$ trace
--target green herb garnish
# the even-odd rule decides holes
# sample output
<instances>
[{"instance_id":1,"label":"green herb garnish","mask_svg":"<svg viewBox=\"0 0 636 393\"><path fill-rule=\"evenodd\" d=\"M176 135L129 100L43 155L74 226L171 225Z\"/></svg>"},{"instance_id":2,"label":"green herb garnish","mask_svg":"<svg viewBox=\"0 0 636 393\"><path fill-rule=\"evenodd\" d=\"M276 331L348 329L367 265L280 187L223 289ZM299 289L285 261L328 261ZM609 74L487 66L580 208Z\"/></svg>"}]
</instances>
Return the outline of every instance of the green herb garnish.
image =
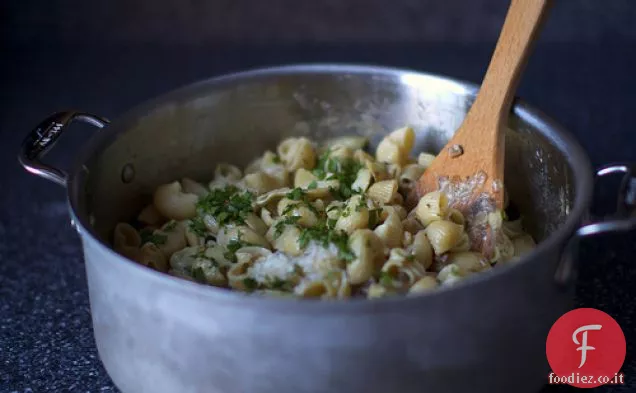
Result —
<instances>
[{"instance_id":1,"label":"green herb garnish","mask_svg":"<svg viewBox=\"0 0 636 393\"><path fill-rule=\"evenodd\" d=\"M246 277L248 278L244 278L242 282L248 291L252 291L258 288L258 283L252 278Z\"/></svg>"},{"instance_id":2,"label":"green herb garnish","mask_svg":"<svg viewBox=\"0 0 636 393\"><path fill-rule=\"evenodd\" d=\"M329 188L336 199L347 199L357 192L351 188L357 176L358 171L362 168L362 164L351 158L331 158L329 149L320 156L316 168L311 172L321 180L339 180L339 188Z\"/></svg>"},{"instance_id":3,"label":"green herb garnish","mask_svg":"<svg viewBox=\"0 0 636 393\"><path fill-rule=\"evenodd\" d=\"M301 232L298 241L300 248L306 248L311 241L313 241L327 248L331 243L337 248L339 257L348 262L355 259L355 255L349 247L348 242L349 238L346 232L330 229L327 225L327 221L323 221L314 227L308 228L301 228Z\"/></svg>"},{"instance_id":4,"label":"green herb garnish","mask_svg":"<svg viewBox=\"0 0 636 393\"><path fill-rule=\"evenodd\" d=\"M265 279L265 286L270 289L285 291L289 291L291 290L293 286L291 282L284 280L279 277L266 276Z\"/></svg>"},{"instance_id":5,"label":"green herb garnish","mask_svg":"<svg viewBox=\"0 0 636 393\"><path fill-rule=\"evenodd\" d=\"M204 271L202 267L200 266L196 266L198 267L193 268L191 272L192 276L196 281L201 282L206 282L206 276Z\"/></svg>"},{"instance_id":6,"label":"green herb garnish","mask_svg":"<svg viewBox=\"0 0 636 393\"><path fill-rule=\"evenodd\" d=\"M168 232L173 230L176 228L177 222L174 220L172 220L165 225L164 224L163 231L164 231Z\"/></svg>"},{"instance_id":7,"label":"green herb garnish","mask_svg":"<svg viewBox=\"0 0 636 393\"><path fill-rule=\"evenodd\" d=\"M274 238L278 238L282 234L284 230L287 225L294 225L299 221L301 217L299 216L287 216L275 224L274 229L275 227Z\"/></svg>"},{"instance_id":8,"label":"green herb garnish","mask_svg":"<svg viewBox=\"0 0 636 393\"><path fill-rule=\"evenodd\" d=\"M202 218L199 216L195 216L197 217L192 218L189 223L189 229L197 235L197 236L202 237L206 237L207 229L207 228L204 223Z\"/></svg>"},{"instance_id":9,"label":"green herb garnish","mask_svg":"<svg viewBox=\"0 0 636 393\"><path fill-rule=\"evenodd\" d=\"M235 240L231 240L227 245L226 247L226 251L223 255L226 259L232 262L236 262L236 251L243 247L250 245L241 241L239 235L239 239Z\"/></svg>"},{"instance_id":10,"label":"green herb garnish","mask_svg":"<svg viewBox=\"0 0 636 393\"><path fill-rule=\"evenodd\" d=\"M298 187L297 187L292 190L285 195L289 199L298 201L300 200L304 200L305 196L305 194L304 190Z\"/></svg>"},{"instance_id":11,"label":"green herb garnish","mask_svg":"<svg viewBox=\"0 0 636 393\"><path fill-rule=\"evenodd\" d=\"M393 285L393 278L386 272L382 272L380 276L379 281L382 286L388 287L392 287Z\"/></svg>"},{"instance_id":12,"label":"green herb garnish","mask_svg":"<svg viewBox=\"0 0 636 393\"><path fill-rule=\"evenodd\" d=\"M161 245L165 244L167 240L167 235L153 233L153 231L149 229L142 229L144 230L140 231L141 243L142 245L150 242L156 245Z\"/></svg>"},{"instance_id":13,"label":"green herb garnish","mask_svg":"<svg viewBox=\"0 0 636 393\"><path fill-rule=\"evenodd\" d=\"M221 226L232 222L240 224L245 223L245 219L249 213L253 212L252 203L254 196L251 192L247 191L243 192L232 184L224 188L216 189L204 197L197 203L197 207L200 213L212 215Z\"/></svg>"},{"instance_id":14,"label":"green herb garnish","mask_svg":"<svg viewBox=\"0 0 636 393\"><path fill-rule=\"evenodd\" d=\"M281 160L279 156L275 154L273 154L272 157L272 162L276 164L280 164L281 162Z\"/></svg>"},{"instance_id":15,"label":"green herb garnish","mask_svg":"<svg viewBox=\"0 0 636 393\"><path fill-rule=\"evenodd\" d=\"M304 205L317 216L319 216L319 212L311 203L308 199L306 194L304 190L298 187L286 194L287 198L294 201L300 201ZM291 204L286 207L281 215L285 215L291 212L292 210L301 205L301 203L297 203L295 204Z\"/></svg>"},{"instance_id":16,"label":"green herb garnish","mask_svg":"<svg viewBox=\"0 0 636 393\"><path fill-rule=\"evenodd\" d=\"M312 181L312 183L311 181L307 187L308 190L312 190L317 188L317 183L316 181Z\"/></svg>"}]
</instances>

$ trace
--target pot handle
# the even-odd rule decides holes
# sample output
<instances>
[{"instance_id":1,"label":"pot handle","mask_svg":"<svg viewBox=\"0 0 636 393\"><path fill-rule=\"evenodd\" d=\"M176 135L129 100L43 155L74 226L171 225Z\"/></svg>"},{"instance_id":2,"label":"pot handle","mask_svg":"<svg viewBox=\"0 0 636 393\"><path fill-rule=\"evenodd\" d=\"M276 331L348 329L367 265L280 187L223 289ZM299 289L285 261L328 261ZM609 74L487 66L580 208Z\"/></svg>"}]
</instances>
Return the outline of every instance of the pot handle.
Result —
<instances>
[{"instance_id":1,"label":"pot handle","mask_svg":"<svg viewBox=\"0 0 636 393\"><path fill-rule=\"evenodd\" d=\"M609 175L618 174L623 174L621 183L619 187L616 208L613 214L599 219L589 220L577 230L566 246L555 274L555 279L558 285L566 286L572 282L575 277L575 261L580 240L587 237L601 234L625 232L636 228L636 163L615 163L600 167L596 173L595 182Z\"/></svg>"},{"instance_id":2,"label":"pot handle","mask_svg":"<svg viewBox=\"0 0 636 393\"><path fill-rule=\"evenodd\" d=\"M22 145L18 159L21 165L29 172L44 178L65 187L67 180L67 173L60 169L44 164L40 160L53 146L66 127L75 120L81 121L97 127L102 128L110 122L106 119L92 114L74 111L67 111L53 114L39 124L25 139Z\"/></svg>"}]
</instances>

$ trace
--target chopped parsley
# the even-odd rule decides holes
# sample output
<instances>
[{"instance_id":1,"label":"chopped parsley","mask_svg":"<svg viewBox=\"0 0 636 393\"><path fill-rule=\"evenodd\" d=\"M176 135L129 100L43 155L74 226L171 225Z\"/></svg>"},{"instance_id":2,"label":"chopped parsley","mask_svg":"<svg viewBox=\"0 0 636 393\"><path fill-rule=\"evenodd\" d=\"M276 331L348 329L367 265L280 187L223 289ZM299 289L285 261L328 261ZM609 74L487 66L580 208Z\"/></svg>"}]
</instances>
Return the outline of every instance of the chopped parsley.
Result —
<instances>
[{"instance_id":1,"label":"chopped parsley","mask_svg":"<svg viewBox=\"0 0 636 393\"><path fill-rule=\"evenodd\" d=\"M382 272L380 276L379 281L382 286L388 287L392 287L393 285L393 279L390 274L389 274L386 272Z\"/></svg>"},{"instance_id":2,"label":"chopped parsley","mask_svg":"<svg viewBox=\"0 0 636 393\"><path fill-rule=\"evenodd\" d=\"M306 199L305 198L305 193L301 188L297 187L286 194L286 197L292 200L298 201Z\"/></svg>"},{"instance_id":3,"label":"chopped parsley","mask_svg":"<svg viewBox=\"0 0 636 393\"><path fill-rule=\"evenodd\" d=\"M171 220L171 221L164 225L163 230L167 232L174 230L176 227L177 223L175 220Z\"/></svg>"},{"instance_id":4,"label":"chopped parsley","mask_svg":"<svg viewBox=\"0 0 636 393\"><path fill-rule=\"evenodd\" d=\"M307 228L302 227L297 224L301 217L299 216L285 216L274 225L275 230L274 234L274 238L281 236L287 225L295 225L300 231L298 242L299 246L304 249L312 240L326 248L331 244L334 244L338 250L338 254L341 259L348 261L355 259L355 256L348 246L348 235L344 232L335 230L337 219L331 219L317 212L314 207L308 204L315 213L319 221L315 226ZM301 199L305 197L300 195L300 193L294 189L287 198L296 197ZM284 210L283 215L288 213L299 204L292 204ZM338 207L332 207L331 210Z\"/></svg>"},{"instance_id":5,"label":"chopped parsley","mask_svg":"<svg viewBox=\"0 0 636 393\"><path fill-rule=\"evenodd\" d=\"M293 285L291 282L284 280L279 277L266 276L265 279L265 286L270 289L285 291L290 291L293 289Z\"/></svg>"},{"instance_id":6,"label":"chopped parsley","mask_svg":"<svg viewBox=\"0 0 636 393\"><path fill-rule=\"evenodd\" d=\"M201 237L206 237L207 232L207 228L204 223L202 218L199 216L197 216L190 220L189 225L189 229L198 236Z\"/></svg>"},{"instance_id":7,"label":"chopped parsley","mask_svg":"<svg viewBox=\"0 0 636 393\"><path fill-rule=\"evenodd\" d=\"M218 221L219 225L225 225L232 222L240 224L245 223L245 219L248 214L253 212L252 203L254 196L251 192L247 191L243 192L235 186L229 185L224 188L215 189L209 194L205 196L197 202L197 207L200 213L212 215Z\"/></svg>"},{"instance_id":8,"label":"chopped parsley","mask_svg":"<svg viewBox=\"0 0 636 393\"><path fill-rule=\"evenodd\" d=\"M282 215L286 215L292 211L292 210L301 205L304 205L317 216L319 216L319 212L311 203L308 199L306 194L304 190L297 187L292 190L288 193L286 195L287 198L294 201L298 201L301 203L292 204L288 205L283 211Z\"/></svg>"},{"instance_id":9,"label":"chopped parsley","mask_svg":"<svg viewBox=\"0 0 636 393\"><path fill-rule=\"evenodd\" d=\"M287 225L294 225L299 221L301 217L299 216L287 216L275 224L274 229L275 227L274 238L277 238L282 235L282 234L284 230Z\"/></svg>"},{"instance_id":10,"label":"chopped parsley","mask_svg":"<svg viewBox=\"0 0 636 393\"><path fill-rule=\"evenodd\" d=\"M357 192L351 188L357 176L358 171L362 168L362 164L351 158L331 158L329 149L320 156L316 168L311 172L321 180L339 180L339 188L330 188L332 195L337 199L347 199Z\"/></svg>"},{"instance_id":11,"label":"chopped parsley","mask_svg":"<svg viewBox=\"0 0 636 393\"><path fill-rule=\"evenodd\" d=\"M140 231L141 243L142 245L150 242L156 245L161 245L165 244L167 240L167 236L162 234L157 234L153 233L153 231L149 229L144 229Z\"/></svg>"},{"instance_id":12,"label":"chopped parsley","mask_svg":"<svg viewBox=\"0 0 636 393\"><path fill-rule=\"evenodd\" d=\"M236 251L241 248L247 245L248 244L241 242L239 238L238 240L233 240L228 243L226 247L227 250L223 255L226 259L232 262L236 262Z\"/></svg>"},{"instance_id":13,"label":"chopped parsley","mask_svg":"<svg viewBox=\"0 0 636 393\"><path fill-rule=\"evenodd\" d=\"M280 158L277 154L273 154L271 159L272 163L279 164L281 163L281 159Z\"/></svg>"},{"instance_id":14,"label":"chopped parsley","mask_svg":"<svg viewBox=\"0 0 636 393\"><path fill-rule=\"evenodd\" d=\"M312 190L317 188L317 183L316 181L312 181L312 183L311 181L307 187L307 189Z\"/></svg>"},{"instance_id":15,"label":"chopped parsley","mask_svg":"<svg viewBox=\"0 0 636 393\"><path fill-rule=\"evenodd\" d=\"M198 266L193 268L191 272L192 276L196 281L201 282L206 282L206 276L204 271L202 267Z\"/></svg>"},{"instance_id":16,"label":"chopped parsley","mask_svg":"<svg viewBox=\"0 0 636 393\"><path fill-rule=\"evenodd\" d=\"M332 244L338 249L338 257L348 262L355 260L355 255L350 248L348 244L349 238L346 232L334 230L329 227L327 221L323 221L314 227L308 228L301 228L301 232L298 241L300 248L305 248L312 240L326 248L331 244Z\"/></svg>"},{"instance_id":17,"label":"chopped parsley","mask_svg":"<svg viewBox=\"0 0 636 393\"><path fill-rule=\"evenodd\" d=\"M408 254L405 258L406 261L410 262L414 262L415 260L415 255L411 253L412 254Z\"/></svg>"},{"instance_id":18,"label":"chopped parsley","mask_svg":"<svg viewBox=\"0 0 636 393\"><path fill-rule=\"evenodd\" d=\"M243 284L248 291L252 291L258 288L258 283L252 278L248 277L243 279Z\"/></svg>"}]
</instances>

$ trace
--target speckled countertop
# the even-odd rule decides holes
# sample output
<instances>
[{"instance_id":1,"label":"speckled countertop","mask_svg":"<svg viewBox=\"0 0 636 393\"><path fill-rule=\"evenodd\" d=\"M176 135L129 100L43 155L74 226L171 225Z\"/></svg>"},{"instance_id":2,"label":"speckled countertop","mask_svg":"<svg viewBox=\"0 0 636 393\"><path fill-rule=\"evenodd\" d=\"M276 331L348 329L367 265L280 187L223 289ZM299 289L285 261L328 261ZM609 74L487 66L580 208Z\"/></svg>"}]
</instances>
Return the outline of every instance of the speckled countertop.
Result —
<instances>
[{"instance_id":1,"label":"speckled countertop","mask_svg":"<svg viewBox=\"0 0 636 393\"><path fill-rule=\"evenodd\" d=\"M52 111L75 108L113 118L138 102L181 85L224 72L268 64L319 61L359 62L403 66L478 81L486 66L491 50L490 46L369 45L365 46L293 47L233 47L211 46L205 48L115 47L92 50L77 48L15 48L4 52L0 85L0 313L0 392L108 392L116 390L100 363L93 340L84 269L79 239L69 225L64 192L60 187L28 175L19 168L15 157L22 139L33 126ZM594 45L552 44L540 45L533 56L520 89L520 95L557 119L577 137L588 151L594 164L620 160L636 161L636 109L635 77L636 61L632 43ZM604 392L626 392L636 390L636 323L634 319L636 304L636 235L632 233L587 241L583 246L577 295L578 305L600 308L616 318L625 332L629 347L624 369L627 385L598 388ZM77 126L62 138L49 159L63 168L91 134L91 129ZM546 392L570 391L564 387L549 387Z\"/></svg>"}]
</instances>

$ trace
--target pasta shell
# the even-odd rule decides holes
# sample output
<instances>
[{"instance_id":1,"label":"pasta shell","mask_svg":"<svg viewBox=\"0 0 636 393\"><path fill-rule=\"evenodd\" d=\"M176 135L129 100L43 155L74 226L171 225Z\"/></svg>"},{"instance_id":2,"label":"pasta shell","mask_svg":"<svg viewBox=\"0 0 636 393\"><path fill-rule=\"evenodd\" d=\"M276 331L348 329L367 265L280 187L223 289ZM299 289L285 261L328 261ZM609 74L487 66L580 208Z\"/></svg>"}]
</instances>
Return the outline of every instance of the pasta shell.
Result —
<instances>
[{"instance_id":1,"label":"pasta shell","mask_svg":"<svg viewBox=\"0 0 636 393\"><path fill-rule=\"evenodd\" d=\"M418 164L426 169L429 167L436 157L435 155L428 153L421 153L418 155L417 162Z\"/></svg>"},{"instance_id":2,"label":"pasta shell","mask_svg":"<svg viewBox=\"0 0 636 393\"><path fill-rule=\"evenodd\" d=\"M294 292L298 295L308 298L316 298L324 296L328 294L328 288L322 280L308 281L310 280L302 282L296 287Z\"/></svg>"},{"instance_id":3,"label":"pasta shell","mask_svg":"<svg viewBox=\"0 0 636 393\"><path fill-rule=\"evenodd\" d=\"M305 189L313 182L317 182L318 178L311 172L303 168L299 168L295 173L294 178L294 187L297 187Z\"/></svg>"},{"instance_id":4,"label":"pasta shell","mask_svg":"<svg viewBox=\"0 0 636 393\"><path fill-rule=\"evenodd\" d=\"M115 248L131 247L136 248L140 247L141 243L141 237L137 230L129 224L121 222L117 224L114 230L113 239L113 244Z\"/></svg>"},{"instance_id":5,"label":"pasta shell","mask_svg":"<svg viewBox=\"0 0 636 393\"><path fill-rule=\"evenodd\" d=\"M257 259L270 257L269 256L273 254L270 250L262 247L249 246L245 247L242 247L236 250L236 254L237 260L240 260L243 256L247 256L246 261L256 261ZM245 258L242 259L245 260Z\"/></svg>"},{"instance_id":6,"label":"pasta shell","mask_svg":"<svg viewBox=\"0 0 636 393\"><path fill-rule=\"evenodd\" d=\"M374 233L381 239L385 247L393 248L401 245L403 233L403 229L401 221L396 213L394 213L389 215L387 219L380 225L374 229Z\"/></svg>"},{"instance_id":7,"label":"pasta shell","mask_svg":"<svg viewBox=\"0 0 636 393\"><path fill-rule=\"evenodd\" d=\"M454 283L458 280L464 277L466 273L462 268L456 265L452 264L448 264L442 268L438 274L437 279L444 284L449 284Z\"/></svg>"},{"instance_id":8,"label":"pasta shell","mask_svg":"<svg viewBox=\"0 0 636 393\"><path fill-rule=\"evenodd\" d=\"M436 255L440 255L450 250L462 239L463 229L460 225L455 224L449 221L433 221L424 231Z\"/></svg>"},{"instance_id":9,"label":"pasta shell","mask_svg":"<svg viewBox=\"0 0 636 393\"><path fill-rule=\"evenodd\" d=\"M441 219L446 216L448 205L448 200L445 194L439 191L436 191L425 194L419 201L415 209L416 216L420 223L426 227L433 222Z\"/></svg>"},{"instance_id":10,"label":"pasta shell","mask_svg":"<svg viewBox=\"0 0 636 393\"><path fill-rule=\"evenodd\" d=\"M426 293L431 291L438 287L439 285L438 281L434 278L430 276L424 276L414 283L409 290L409 295Z\"/></svg>"},{"instance_id":11,"label":"pasta shell","mask_svg":"<svg viewBox=\"0 0 636 393\"><path fill-rule=\"evenodd\" d=\"M368 169L364 168L358 171L355 181L352 184L351 189L358 192L362 193L366 192L371 184L372 180L372 174Z\"/></svg>"},{"instance_id":12,"label":"pasta shell","mask_svg":"<svg viewBox=\"0 0 636 393\"><path fill-rule=\"evenodd\" d=\"M421 264L424 268L428 268L432 265L434 256L432 247L429 241L425 231L422 230L416 233L413 238L413 243L410 250L416 261Z\"/></svg>"},{"instance_id":13,"label":"pasta shell","mask_svg":"<svg viewBox=\"0 0 636 393\"><path fill-rule=\"evenodd\" d=\"M380 239L369 229L359 229L352 234L349 240L349 247L357 257L351 263L347 264L347 273L351 284L361 284L368 280L379 269L383 259L383 252Z\"/></svg>"},{"instance_id":14,"label":"pasta shell","mask_svg":"<svg viewBox=\"0 0 636 393\"><path fill-rule=\"evenodd\" d=\"M262 207L270 204L271 203L276 202L287 195L292 189L285 187L279 189L273 190L257 197L255 203L256 207Z\"/></svg>"},{"instance_id":15,"label":"pasta shell","mask_svg":"<svg viewBox=\"0 0 636 393\"><path fill-rule=\"evenodd\" d=\"M252 266L252 262L246 262L240 263L236 262L227 272L227 279L230 287L237 290L244 291L248 291L254 288L248 288L246 283L253 279L249 276L248 271L251 266Z\"/></svg>"},{"instance_id":16,"label":"pasta shell","mask_svg":"<svg viewBox=\"0 0 636 393\"><path fill-rule=\"evenodd\" d=\"M463 226L465 225L465 218L463 214L457 209L453 208L449 208L447 214L447 219L450 221Z\"/></svg>"},{"instance_id":17,"label":"pasta shell","mask_svg":"<svg viewBox=\"0 0 636 393\"><path fill-rule=\"evenodd\" d=\"M402 171L399 178L400 187L406 190L410 190L416 184L423 173L425 169L423 166L416 164L410 164L405 167Z\"/></svg>"},{"instance_id":18,"label":"pasta shell","mask_svg":"<svg viewBox=\"0 0 636 393\"><path fill-rule=\"evenodd\" d=\"M455 265L460 267L462 271L469 272L477 272L489 269L490 267L489 263L485 260L481 254L477 252L459 252L457 253L450 253L447 258L446 263Z\"/></svg>"},{"instance_id":19,"label":"pasta shell","mask_svg":"<svg viewBox=\"0 0 636 393\"><path fill-rule=\"evenodd\" d=\"M390 133L387 138L392 141L399 145L406 153L410 152L413 147L415 140L415 133L412 128L407 126L407 127L400 128Z\"/></svg>"},{"instance_id":20,"label":"pasta shell","mask_svg":"<svg viewBox=\"0 0 636 393\"><path fill-rule=\"evenodd\" d=\"M370 186L367 192L367 194L370 198L379 203L386 204L392 201L395 197L397 193L398 187L397 181L395 179L391 180L388 180L377 182Z\"/></svg>"},{"instance_id":21,"label":"pasta shell","mask_svg":"<svg viewBox=\"0 0 636 393\"><path fill-rule=\"evenodd\" d=\"M284 183L277 179L262 171L258 171L247 175L243 178L243 182L246 188L259 195L270 192L270 191L279 189L279 188L284 186Z\"/></svg>"},{"instance_id":22,"label":"pasta shell","mask_svg":"<svg viewBox=\"0 0 636 393\"><path fill-rule=\"evenodd\" d=\"M399 145L393 141L389 139L385 138L379 144L376 150L376 160L380 162L386 163L390 163L395 164L401 166L406 163L407 155L406 151Z\"/></svg>"},{"instance_id":23,"label":"pasta shell","mask_svg":"<svg viewBox=\"0 0 636 393\"><path fill-rule=\"evenodd\" d=\"M199 197L203 197L209 193L209 189L201 184L189 178L183 178L181 181L183 192L197 195Z\"/></svg>"},{"instance_id":24,"label":"pasta shell","mask_svg":"<svg viewBox=\"0 0 636 393\"><path fill-rule=\"evenodd\" d=\"M159 225L166 220L164 219L154 205L151 203L144 208L140 213L137 218L138 221L147 225L155 226Z\"/></svg>"},{"instance_id":25,"label":"pasta shell","mask_svg":"<svg viewBox=\"0 0 636 393\"><path fill-rule=\"evenodd\" d=\"M316 164L316 154L313 145L307 138L302 137L300 138L287 138L279 144L277 151L286 168L293 171L301 168L308 169L314 168Z\"/></svg>"},{"instance_id":26,"label":"pasta shell","mask_svg":"<svg viewBox=\"0 0 636 393\"><path fill-rule=\"evenodd\" d=\"M345 136L341 137L338 137L330 139L326 142L326 146L330 147L339 146L344 146L352 150L362 149L368 144L369 140L367 137L359 136Z\"/></svg>"},{"instance_id":27,"label":"pasta shell","mask_svg":"<svg viewBox=\"0 0 636 393\"><path fill-rule=\"evenodd\" d=\"M161 215L169 219L180 220L194 217L196 214L196 205L198 201L198 195L183 192L181 184L176 181L174 182L159 186L155 191L153 198L154 204Z\"/></svg>"},{"instance_id":28,"label":"pasta shell","mask_svg":"<svg viewBox=\"0 0 636 393\"><path fill-rule=\"evenodd\" d=\"M225 163L221 163L216 166L215 173L215 180L238 181L243 177L241 170L236 166Z\"/></svg>"},{"instance_id":29,"label":"pasta shell","mask_svg":"<svg viewBox=\"0 0 636 393\"><path fill-rule=\"evenodd\" d=\"M389 293L389 291L383 286L379 284L375 283L374 283L369 286L369 287L367 291L367 298L371 299L378 298L386 297Z\"/></svg>"}]
</instances>

